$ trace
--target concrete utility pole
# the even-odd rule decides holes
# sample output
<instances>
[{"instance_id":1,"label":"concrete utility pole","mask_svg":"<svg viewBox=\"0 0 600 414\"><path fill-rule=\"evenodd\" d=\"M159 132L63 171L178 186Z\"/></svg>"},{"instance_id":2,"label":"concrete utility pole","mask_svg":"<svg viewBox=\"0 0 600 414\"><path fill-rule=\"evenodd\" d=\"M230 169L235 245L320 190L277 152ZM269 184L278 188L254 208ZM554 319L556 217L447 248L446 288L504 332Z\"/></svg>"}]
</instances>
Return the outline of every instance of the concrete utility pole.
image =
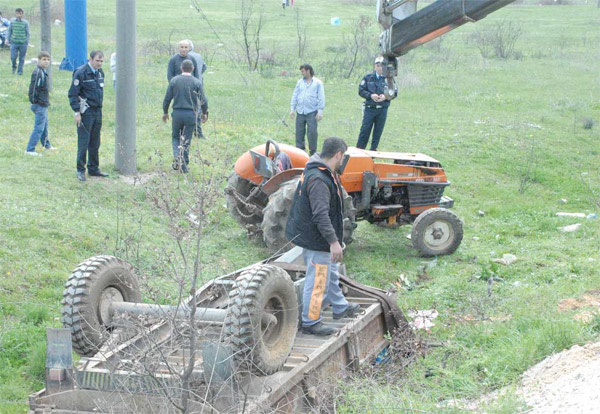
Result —
<instances>
[{"instance_id":1,"label":"concrete utility pole","mask_svg":"<svg viewBox=\"0 0 600 414\"><path fill-rule=\"evenodd\" d=\"M40 0L41 24L41 50L47 51L52 57L51 48L51 27L50 4L50 0ZM52 64L47 68L48 78L48 86L51 91L52 88L52 78L51 74L52 68Z\"/></svg>"},{"instance_id":2,"label":"concrete utility pole","mask_svg":"<svg viewBox=\"0 0 600 414\"><path fill-rule=\"evenodd\" d=\"M116 0L116 35L117 40L116 57L116 114L115 137L115 162L116 166L122 174L128 175L137 174L136 157L136 0Z\"/></svg>"}]
</instances>

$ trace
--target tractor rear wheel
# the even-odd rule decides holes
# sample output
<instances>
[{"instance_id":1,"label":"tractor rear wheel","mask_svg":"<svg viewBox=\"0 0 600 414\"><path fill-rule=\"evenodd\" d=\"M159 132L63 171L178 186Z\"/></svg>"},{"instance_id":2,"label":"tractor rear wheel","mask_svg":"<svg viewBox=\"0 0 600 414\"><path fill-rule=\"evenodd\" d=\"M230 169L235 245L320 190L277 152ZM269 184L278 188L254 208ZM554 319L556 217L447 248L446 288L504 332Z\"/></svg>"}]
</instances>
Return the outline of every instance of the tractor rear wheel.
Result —
<instances>
[{"instance_id":1,"label":"tractor rear wheel","mask_svg":"<svg viewBox=\"0 0 600 414\"><path fill-rule=\"evenodd\" d=\"M411 234L411 240L414 248L418 250L422 255L428 257L452 254L459 246L463 237L463 222L455 213L447 209L441 208L434 208L425 211L418 216L413 224Z\"/></svg>"},{"instance_id":2,"label":"tractor rear wheel","mask_svg":"<svg viewBox=\"0 0 600 414\"><path fill-rule=\"evenodd\" d=\"M228 312L224 323L225 341L230 345L238 369L251 371L259 375L270 375L281 368L291 351L298 327L298 302L294 285L289 275L281 268L271 265L259 265L243 271L236 279L235 287L230 293Z\"/></svg>"},{"instance_id":3,"label":"tractor rear wheel","mask_svg":"<svg viewBox=\"0 0 600 414\"><path fill-rule=\"evenodd\" d=\"M227 208L236 221L244 228L248 228L248 226L259 226L262 220L262 211L266 204L266 200L254 199L250 204L256 206L255 212L250 209L245 201L249 195L257 186L253 183L243 178L234 171L228 178L228 183L225 189L225 196Z\"/></svg>"},{"instance_id":4,"label":"tractor rear wheel","mask_svg":"<svg viewBox=\"0 0 600 414\"><path fill-rule=\"evenodd\" d=\"M269 197L269 201L263 212L264 217L261 226L263 233L263 239L266 245L271 252L285 252L294 246L288 241L285 235L285 231L291 207L299 180L299 176L282 184L280 188ZM353 205L352 199L342 186L343 214L343 240L346 245L350 244L353 240L353 234L354 230L357 226L355 220L356 209Z\"/></svg>"},{"instance_id":5,"label":"tractor rear wheel","mask_svg":"<svg viewBox=\"0 0 600 414\"><path fill-rule=\"evenodd\" d=\"M285 231L292 203L299 180L298 176L280 185L279 189L270 195L269 200L263 211L263 218L261 226L263 234L263 239L268 249L272 252L283 252L291 249L293 245L289 243L285 235Z\"/></svg>"},{"instance_id":6,"label":"tractor rear wheel","mask_svg":"<svg viewBox=\"0 0 600 414\"><path fill-rule=\"evenodd\" d=\"M356 209L353 204L353 200L351 196L350 196L342 186L343 212L343 240L346 245L352 243L353 239L353 235L354 231L357 226L355 217L356 215Z\"/></svg>"},{"instance_id":7,"label":"tractor rear wheel","mask_svg":"<svg viewBox=\"0 0 600 414\"><path fill-rule=\"evenodd\" d=\"M141 302L141 295L137 278L134 274L132 266L127 262L112 256L96 256L88 259L79 265L73 272L66 283L63 295L62 322L64 327L71 330L73 349L81 356L93 356L106 341L109 328L109 304L114 301L129 302Z\"/></svg>"}]
</instances>

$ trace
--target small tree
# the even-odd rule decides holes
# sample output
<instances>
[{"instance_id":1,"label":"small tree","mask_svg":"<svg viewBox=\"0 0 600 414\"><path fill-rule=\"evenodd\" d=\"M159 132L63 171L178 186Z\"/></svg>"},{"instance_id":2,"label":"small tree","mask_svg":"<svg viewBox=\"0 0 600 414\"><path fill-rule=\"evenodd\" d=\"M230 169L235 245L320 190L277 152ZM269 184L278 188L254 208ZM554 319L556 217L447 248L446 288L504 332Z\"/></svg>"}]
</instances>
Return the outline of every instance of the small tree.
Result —
<instances>
[{"instance_id":1,"label":"small tree","mask_svg":"<svg viewBox=\"0 0 600 414\"><path fill-rule=\"evenodd\" d=\"M248 66L248 70L255 71L257 68L260 56L261 44L261 40L260 36L266 22L265 16L260 3L255 0L242 0L240 8L240 28L242 32L242 45ZM257 17L255 14L255 8L257 3L259 3L259 9Z\"/></svg>"},{"instance_id":2,"label":"small tree","mask_svg":"<svg viewBox=\"0 0 600 414\"><path fill-rule=\"evenodd\" d=\"M299 8L295 8L296 29L298 44L298 58L302 59L304 56L306 46L307 34L307 27L300 18Z\"/></svg>"}]
</instances>

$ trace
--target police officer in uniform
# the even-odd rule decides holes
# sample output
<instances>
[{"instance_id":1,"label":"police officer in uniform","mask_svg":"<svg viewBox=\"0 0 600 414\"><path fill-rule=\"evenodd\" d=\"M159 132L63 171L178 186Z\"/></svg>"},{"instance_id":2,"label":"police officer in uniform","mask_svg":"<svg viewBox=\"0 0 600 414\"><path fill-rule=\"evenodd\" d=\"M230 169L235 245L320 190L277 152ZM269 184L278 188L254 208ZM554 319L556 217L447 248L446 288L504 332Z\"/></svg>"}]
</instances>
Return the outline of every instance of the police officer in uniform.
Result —
<instances>
[{"instance_id":1,"label":"police officer in uniform","mask_svg":"<svg viewBox=\"0 0 600 414\"><path fill-rule=\"evenodd\" d=\"M367 74L363 79L359 85L359 95L365 99L364 106L364 110L362 123L356 147L365 149L368 142L371 131L373 131L370 150L376 151L384 128L387 116L387 112L390 102L384 94L384 89L386 85L386 80L382 73L383 69L384 58L380 56L375 59L374 72Z\"/></svg>"},{"instance_id":2,"label":"police officer in uniform","mask_svg":"<svg viewBox=\"0 0 600 414\"><path fill-rule=\"evenodd\" d=\"M78 140L77 165L77 178L81 181L85 181L86 156L87 154L87 168L89 176L108 177L108 175L100 170L98 152L100 145L100 135L102 124L102 113L103 89L105 84L104 73L101 68L104 58L103 52L95 50L90 53L89 62L76 69L68 95L71 107L75 114L75 122L77 126Z\"/></svg>"}]
</instances>

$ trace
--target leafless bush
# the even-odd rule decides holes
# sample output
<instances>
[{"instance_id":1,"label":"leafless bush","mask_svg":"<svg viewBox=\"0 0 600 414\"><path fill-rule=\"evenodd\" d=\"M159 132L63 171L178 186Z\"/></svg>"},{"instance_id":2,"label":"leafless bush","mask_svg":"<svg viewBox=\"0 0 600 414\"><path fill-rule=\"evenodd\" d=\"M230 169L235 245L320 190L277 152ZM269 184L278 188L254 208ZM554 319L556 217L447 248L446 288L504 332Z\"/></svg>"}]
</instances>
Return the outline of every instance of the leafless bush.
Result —
<instances>
[{"instance_id":1,"label":"leafless bush","mask_svg":"<svg viewBox=\"0 0 600 414\"><path fill-rule=\"evenodd\" d=\"M257 69L260 57L261 45L261 32L266 22L265 14L259 2L255 0L242 0L240 4L240 27L242 34L242 46L248 66L248 70L253 71ZM259 8L258 13L256 13L256 8Z\"/></svg>"},{"instance_id":2,"label":"leafless bush","mask_svg":"<svg viewBox=\"0 0 600 414\"><path fill-rule=\"evenodd\" d=\"M64 23L65 20L64 15L64 1L60 0L56 1L50 1L50 16L52 22L57 19ZM26 10L26 14L24 17L32 23L39 23L41 20L41 13L40 6L39 2L33 6ZM3 12L5 18L12 18L11 12L15 11L14 10L14 6L10 8L2 7L0 8Z\"/></svg>"},{"instance_id":3,"label":"leafless bush","mask_svg":"<svg viewBox=\"0 0 600 414\"><path fill-rule=\"evenodd\" d=\"M515 57L515 47L516 43L523 33L521 25L515 22L505 20L494 24L483 29L476 31L472 34L470 39L476 46L479 50L483 58L487 58L493 55L494 56L501 59L507 59L511 57Z\"/></svg>"},{"instance_id":4,"label":"leafless bush","mask_svg":"<svg viewBox=\"0 0 600 414\"><path fill-rule=\"evenodd\" d=\"M535 180L536 165L537 163L536 144L535 137L531 137L531 141L527 144L522 145L527 148L527 151L525 160L521 167L522 169L520 173L520 183L518 191L520 194L524 194L529 187Z\"/></svg>"},{"instance_id":5,"label":"leafless bush","mask_svg":"<svg viewBox=\"0 0 600 414\"><path fill-rule=\"evenodd\" d=\"M177 48L175 45L175 35L180 34L178 29L172 29L169 33L167 39L154 39L146 42L141 45L140 50L142 55L146 57L155 56L172 56L177 53Z\"/></svg>"},{"instance_id":6,"label":"leafless bush","mask_svg":"<svg viewBox=\"0 0 600 414\"><path fill-rule=\"evenodd\" d=\"M349 59L347 72L344 77L347 79L351 76L356 65L362 62L360 60L367 60L371 57L368 51L371 49L370 46L376 43L373 38L369 33L369 29L373 24L373 19L369 16L360 15L354 22L351 27L351 36L345 36L344 40Z\"/></svg>"},{"instance_id":7,"label":"leafless bush","mask_svg":"<svg viewBox=\"0 0 600 414\"><path fill-rule=\"evenodd\" d=\"M302 59L304 57L306 45L307 37L307 26L300 18L300 11L299 7L294 9L295 14L296 26L297 41L298 49L298 58Z\"/></svg>"},{"instance_id":8,"label":"leafless bush","mask_svg":"<svg viewBox=\"0 0 600 414\"><path fill-rule=\"evenodd\" d=\"M325 50L330 55L324 62L320 62L320 71L324 76L332 78L342 77L346 79L351 77L357 67L367 67L372 68L372 62L377 52L377 46L376 37L371 33L370 29L373 24L373 20L367 16L361 16L356 19L348 30L344 35L342 44L327 46Z\"/></svg>"}]
</instances>

